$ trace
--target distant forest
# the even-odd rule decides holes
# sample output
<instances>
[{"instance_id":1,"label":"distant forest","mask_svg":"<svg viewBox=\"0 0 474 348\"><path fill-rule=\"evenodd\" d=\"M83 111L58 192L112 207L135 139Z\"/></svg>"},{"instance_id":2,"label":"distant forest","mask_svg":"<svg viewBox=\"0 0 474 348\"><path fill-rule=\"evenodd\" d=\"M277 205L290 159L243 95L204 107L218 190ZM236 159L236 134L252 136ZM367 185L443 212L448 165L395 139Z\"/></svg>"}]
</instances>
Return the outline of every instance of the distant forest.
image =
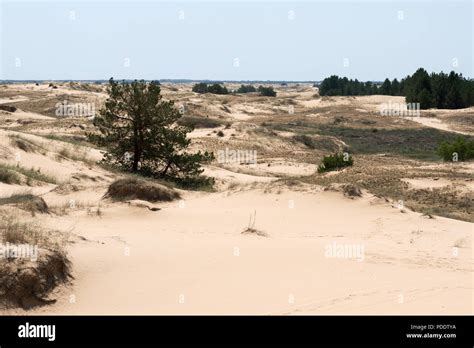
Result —
<instances>
[{"instance_id":1,"label":"distant forest","mask_svg":"<svg viewBox=\"0 0 474 348\"><path fill-rule=\"evenodd\" d=\"M377 94L399 96L406 96L406 103L420 103L420 109L436 108L441 109L456 109L468 107L474 105L474 80L465 79L462 75L452 71L448 74L442 72L429 74L423 68L419 68L413 75L405 77L399 82L396 78L392 81L386 79L381 85L377 85L371 82L363 82L333 75L323 80L319 86L319 94L322 96L350 96L373 95Z\"/></svg>"}]
</instances>

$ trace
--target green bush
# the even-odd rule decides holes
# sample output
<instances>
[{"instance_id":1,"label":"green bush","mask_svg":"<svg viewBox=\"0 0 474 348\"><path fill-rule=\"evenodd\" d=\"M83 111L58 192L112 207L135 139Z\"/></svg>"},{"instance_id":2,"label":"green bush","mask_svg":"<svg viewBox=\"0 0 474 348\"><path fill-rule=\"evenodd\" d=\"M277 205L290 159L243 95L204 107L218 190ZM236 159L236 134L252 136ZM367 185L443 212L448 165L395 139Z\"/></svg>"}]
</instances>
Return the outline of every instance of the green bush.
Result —
<instances>
[{"instance_id":1,"label":"green bush","mask_svg":"<svg viewBox=\"0 0 474 348\"><path fill-rule=\"evenodd\" d=\"M207 85L206 83L198 83L193 86L192 91L194 92L204 94L202 93L222 94L227 94L229 93L226 87L219 84L215 83L211 85Z\"/></svg>"},{"instance_id":2,"label":"green bush","mask_svg":"<svg viewBox=\"0 0 474 348\"><path fill-rule=\"evenodd\" d=\"M275 97L276 95L276 91L274 91L273 87L267 87L259 86L258 89L258 93L259 91L260 95L265 96Z\"/></svg>"},{"instance_id":3,"label":"green bush","mask_svg":"<svg viewBox=\"0 0 474 348\"><path fill-rule=\"evenodd\" d=\"M250 93L255 92L257 91L255 87L252 85L241 85L237 91L235 92L240 93Z\"/></svg>"},{"instance_id":4,"label":"green bush","mask_svg":"<svg viewBox=\"0 0 474 348\"><path fill-rule=\"evenodd\" d=\"M206 83L198 83L193 86L192 91L198 93L207 93L208 91L208 87Z\"/></svg>"},{"instance_id":5,"label":"green bush","mask_svg":"<svg viewBox=\"0 0 474 348\"><path fill-rule=\"evenodd\" d=\"M229 93L226 87L219 84L213 84L209 86L208 87L208 92L214 94L227 94Z\"/></svg>"},{"instance_id":6,"label":"green bush","mask_svg":"<svg viewBox=\"0 0 474 348\"><path fill-rule=\"evenodd\" d=\"M339 154L335 153L337 154L332 155L324 156L322 162L318 167L318 172L321 173L329 171L337 170L348 166L352 166L353 164L353 157L345 153Z\"/></svg>"},{"instance_id":7,"label":"green bush","mask_svg":"<svg viewBox=\"0 0 474 348\"><path fill-rule=\"evenodd\" d=\"M443 158L444 161L465 161L470 160L474 158L474 140L467 141L462 137L460 136L450 143L445 141L441 143L438 149L438 155Z\"/></svg>"}]
</instances>

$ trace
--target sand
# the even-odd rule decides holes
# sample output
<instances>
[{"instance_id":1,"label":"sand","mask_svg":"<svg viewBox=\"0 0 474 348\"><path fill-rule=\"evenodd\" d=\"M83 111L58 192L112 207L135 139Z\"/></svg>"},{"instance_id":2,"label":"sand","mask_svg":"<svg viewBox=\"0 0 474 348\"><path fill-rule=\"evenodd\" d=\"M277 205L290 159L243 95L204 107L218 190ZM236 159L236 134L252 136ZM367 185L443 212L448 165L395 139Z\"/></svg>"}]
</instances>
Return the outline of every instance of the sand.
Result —
<instances>
[{"instance_id":1,"label":"sand","mask_svg":"<svg viewBox=\"0 0 474 348\"><path fill-rule=\"evenodd\" d=\"M27 191L41 196L52 210L50 214L37 214L34 219L46 227L68 232L71 241L67 249L72 265L74 280L55 291L56 304L40 307L26 312L20 309L0 310L4 314L314 314L473 314L473 282L472 223L436 216L429 218L364 190L363 197L351 199L340 192L326 191L323 187L308 184L282 185L281 178L298 178L312 175L316 172L315 152L311 152L306 161L296 157L297 151L306 151L302 145L284 141L294 134L281 132L282 136L259 137L245 131L256 125L239 123L243 131L234 125L225 131L225 138L208 137L209 129L199 129L192 133L193 142L220 149L235 131L240 148L248 149L257 144L261 150L275 150L253 167L234 164L205 166L205 174L216 178L216 192L181 191L182 200L156 204L161 210L152 212L143 204L113 203L102 198L108 185L120 175L78 159L57 159L58 152L65 147L77 152L79 148L63 142L47 140L40 136L21 134L45 148L45 152L26 152L12 147L7 134L17 134L0 129L0 144L3 155L2 163L15 164L15 154L20 153L23 166L36 168L57 178L58 184L27 186L0 184L0 198ZM386 98L381 96L308 100L314 92L305 92L299 104L310 108L334 105L341 107L351 106L363 114L373 112ZM259 120L272 117L267 111L282 112L270 105L263 107L260 100L253 106L240 102L230 108L229 116L244 122L243 111L258 113ZM454 180L426 178L413 179L406 177L410 189L446 187ZM471 163L460 166L427 163L417 169L429 171L446 168L471 173L474 169ZM251 214L255 214L255 227L263 236L241 233L248 228ZM87 148L85 152L90 159L97 160L103 156L99 150ZM54 124L34 131L40 134L54 128ZM19 117L32 119L37 116L30 112ZM463 187L472 192L472 183L465 182ZM66 206L67 213L59 213L57 209ZM76 206L67 208L72 199Z\"/></svg>"},{"instance_id":2,"label":"sand","mask_svg":"<svg viewBox=\"0 0 474 348\"><path fill-rule=\"evenodd\" d=\"M28 312L32 314L387 314L472 314L472 224L443 218L427 219L417 213L400 211L369 196L356 200L349 199L336 192L300 192L264 193L259 188L237 193L194 194L184 198L184 204L177 202L162 204L159 212L117 204L104 208L102 217L90 217L84 211L55 219L55 224L85 238L70 246L75 279L70 287L61 290L58 304ZM335 245L364 245L364 259L327 257L326 246ZM268 233L267 237L240 234L247 226L250 214L256 211L256 228ZM468 240L467 247L452 249L462 239Z\"/></svg>"}]
</instances>

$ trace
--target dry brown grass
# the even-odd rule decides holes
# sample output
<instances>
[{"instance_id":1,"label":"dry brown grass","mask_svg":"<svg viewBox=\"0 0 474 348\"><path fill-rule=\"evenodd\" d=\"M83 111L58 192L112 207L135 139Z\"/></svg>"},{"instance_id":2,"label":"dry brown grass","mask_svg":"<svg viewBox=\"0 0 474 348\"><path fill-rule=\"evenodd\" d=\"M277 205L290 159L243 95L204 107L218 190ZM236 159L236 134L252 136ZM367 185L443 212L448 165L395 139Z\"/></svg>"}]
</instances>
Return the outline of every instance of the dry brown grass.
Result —
<instances>
[{"instance_id":1,"label":"dry brown grass","mask_svg":"<svg viewBox=\"0 0 474 348\"><path fill-rule=\"evenodd\" d=\"M14 257L10 254L5 257L0 258L0 303L1 307L10 306L18 306L28 309L35 306L56 302L49 298L50 292L60 284L66 282L70 277L70 263L65 252L66 236L59 232L46 230L38 224L32 223L20 222L17 217L8 214L4 211L0 211L0 241L3 247L16 250L21 247L37 251L30 254L18 255Z\"/></svg>"},{"instance_id":2,"label":"dry brown grass","mask_svg":"<svg viewBox=\"0 0 474 348\"><path fill-rule=\"evenodd\" d=\"M115 201L121 201L137 199L150 202L167 201L171 201L180 198L180 194L173 189L149 180L134 178L126 178L117 180L110 185L104 197L105 198L109 198Z\"/></svg>"},{"instance_id":3,"label":"dry brown grass","mask_svg":"<svg viewBox=\"0 0 474 348\"><path fill-rule=\"evenodd\" d=\"M0 205L14 205L24 210L31 212L32 216L35 216L36 213L48 213L48 207L45 201L41 197L35 196L31 194L15 194L4 198L0 198Z\"/></svg>"}]
</instances>

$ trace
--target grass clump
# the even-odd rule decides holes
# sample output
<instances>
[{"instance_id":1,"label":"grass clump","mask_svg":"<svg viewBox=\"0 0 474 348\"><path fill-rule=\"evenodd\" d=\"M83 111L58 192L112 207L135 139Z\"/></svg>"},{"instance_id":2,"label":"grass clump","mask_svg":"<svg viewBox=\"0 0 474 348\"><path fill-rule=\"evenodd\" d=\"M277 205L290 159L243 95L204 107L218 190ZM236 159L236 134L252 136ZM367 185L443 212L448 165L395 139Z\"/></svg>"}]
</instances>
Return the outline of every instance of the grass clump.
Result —
<instances>
[{"instance_id":1,"label":"grass clump","mask_svg":"<svg viewBox=\"0 0 474 348\"><path fill-rule=\"evenodd\" d=\"M256 216L256 212L255 210L253 214L250 214L249 222L247 228L240 233L245 234L251 234L264 237L268 237L268 234L262 231L255 228Z\"/></svg>"},{"instance_id":2,"label":"grass clump","mask_svg":"<svg viewBox=\"0 0 474 348\"><path fill-rule=\"evenodd\" d=\"M21 178L19 174L22 174L26 179L26 183L31 185L31 181L35 181L53 184L57 184L56 178L50 175L42 173L39 167L36 171L34 168L29 169L22 167L18 165L17 166L5 164L0 164L0 181L10 184L21 184L22 182Z\"/></svg>"},{"instance_id":3,"label":"grass clump","mask_svg":"<svg viewBox=\"0 0 474 348\"><path fill-rule=\"evenodd\" d=\"M474 158L474 140L466 141L466 139L460 136L451 142L446 141L442 142L438 148L438 155L445 161L465 161L470 160Z\"/></svg>"},{"instance_id":4,"label":"grass clump","mask_svg":"<svg viewBox=\"0 0 474 348\"><path fill-rule=\"evenodd\" d=\"M37 224L21 222L11 215L0 211L0 242L6 250L16 250L28 247L29 252L21 256L0 258L0 306L5 307L17 306L27 309L37 306L56 302L49 297L53 289L60 284L66 282L70 277L70 264L65 249L67 236L59 232L47 230Z\"/></svg>"},{"instance_id":5,"label":"grass clump","mask_svg":"<svg viewBox=\"0 0 474 348\"><path fill-rule=\"evenodd\" d=\"M303 144L310 149L315 149L318 147L318 143L310 136L303 134L299 134L301 135L297 135L293 136L293 139L298 142Z\"/></svg>"},{"instance_id":6,"label":"grass clump","mask_svg":"<svg viewBox=\"0 0 474 348\"><path fill-rule=\"evenodd\" d=\"M89 166L93 166L96 162L94 160L89 158L87 154L87 149L86 147L82 147L76 144L72 150L68 147L64 147L58 152L57 159L59 160L64 159L68 159L74 161L79 161L84 163Z\"/></svg>"},{"instance_id":7,"label":"grass clump","mask_svg":"<svg viewBox=\"0 0 474 348\"><path fill-rule=\"evenodd\" d=\"M8 184L19 184L21 183L21 179L19 175L15 171L10 169L7 167L0 165L0 182L2 182Z\"/></svg>"},{"instance_id":8,"label":"grass clump","mask_svg":"<svg viewBox=\"0 0 474 348\"><path fill-rule=\"evenodd\" d=\"M28 153L34 153L39 152L44 155L47 153L47 149L42 146L42 145L35 141L28 139L17 134L9 134L10 141L11 145L20 149Z\"/></svg>"},{"instance_id":9,"label":"grass clump","mask_svg":"<svg viewBox=\"0 0 474 348\"><path fill-rule=\"evenodd\" d=\"M15 194L4 198L0 198L0 205L5 205L12 204L17 206L25 210L30 211L33 216L37 213L48 213L48 207L45 201L41 197L35 196L31 194Z\"/></svg>"},{"instance_id":10,"label":"grass clump","mask_svg":"<svg viewBox=\"0 0 474 348\"><path fill-rule=\"evenodd\" d=\"M184 126L189 126L193 128L215 128L219 127L223 125L223 122L219 120L211 118L194 116L182 116L177 122L179 125Z\"/></svg>"},{"instance_id":11,"label":"grass clump","mask_svg":"<svg viewBox=\"0 0 474 348\"><path fill-rule=\"evenodd\" d=\"M321 173L330 171L337 170L353 165L353 157L347 154L348 153L344 153L338 154L337 153L333 155L324 156L322 162L318 167L318 172Z\"/></svg>"},{"instance_id":12,"label":"grass clump","mask_svg":"<svg viewBox=\"0 0 474 348\"><path fill-rule=\"evenodd\" d=\"M110 185L104 197L105 198L109 198L116 201L120 201L137 199L151 202L164 201L171 201L180 198L180 194L171 188L151 181L137 178L126 178L117 180Z\"/></svg>"},{"instance_id":13,"label":"grass clump","mask_svg":"<svg viewBox=\"0 0 474 348\"><path fill-rule=\"evenodd\" d=\"M35 147L28 141L16 135L9 135L10 139L10 142L12 146L16 147L25 152L35 152Z\"/></svg>"}]
</instances>

